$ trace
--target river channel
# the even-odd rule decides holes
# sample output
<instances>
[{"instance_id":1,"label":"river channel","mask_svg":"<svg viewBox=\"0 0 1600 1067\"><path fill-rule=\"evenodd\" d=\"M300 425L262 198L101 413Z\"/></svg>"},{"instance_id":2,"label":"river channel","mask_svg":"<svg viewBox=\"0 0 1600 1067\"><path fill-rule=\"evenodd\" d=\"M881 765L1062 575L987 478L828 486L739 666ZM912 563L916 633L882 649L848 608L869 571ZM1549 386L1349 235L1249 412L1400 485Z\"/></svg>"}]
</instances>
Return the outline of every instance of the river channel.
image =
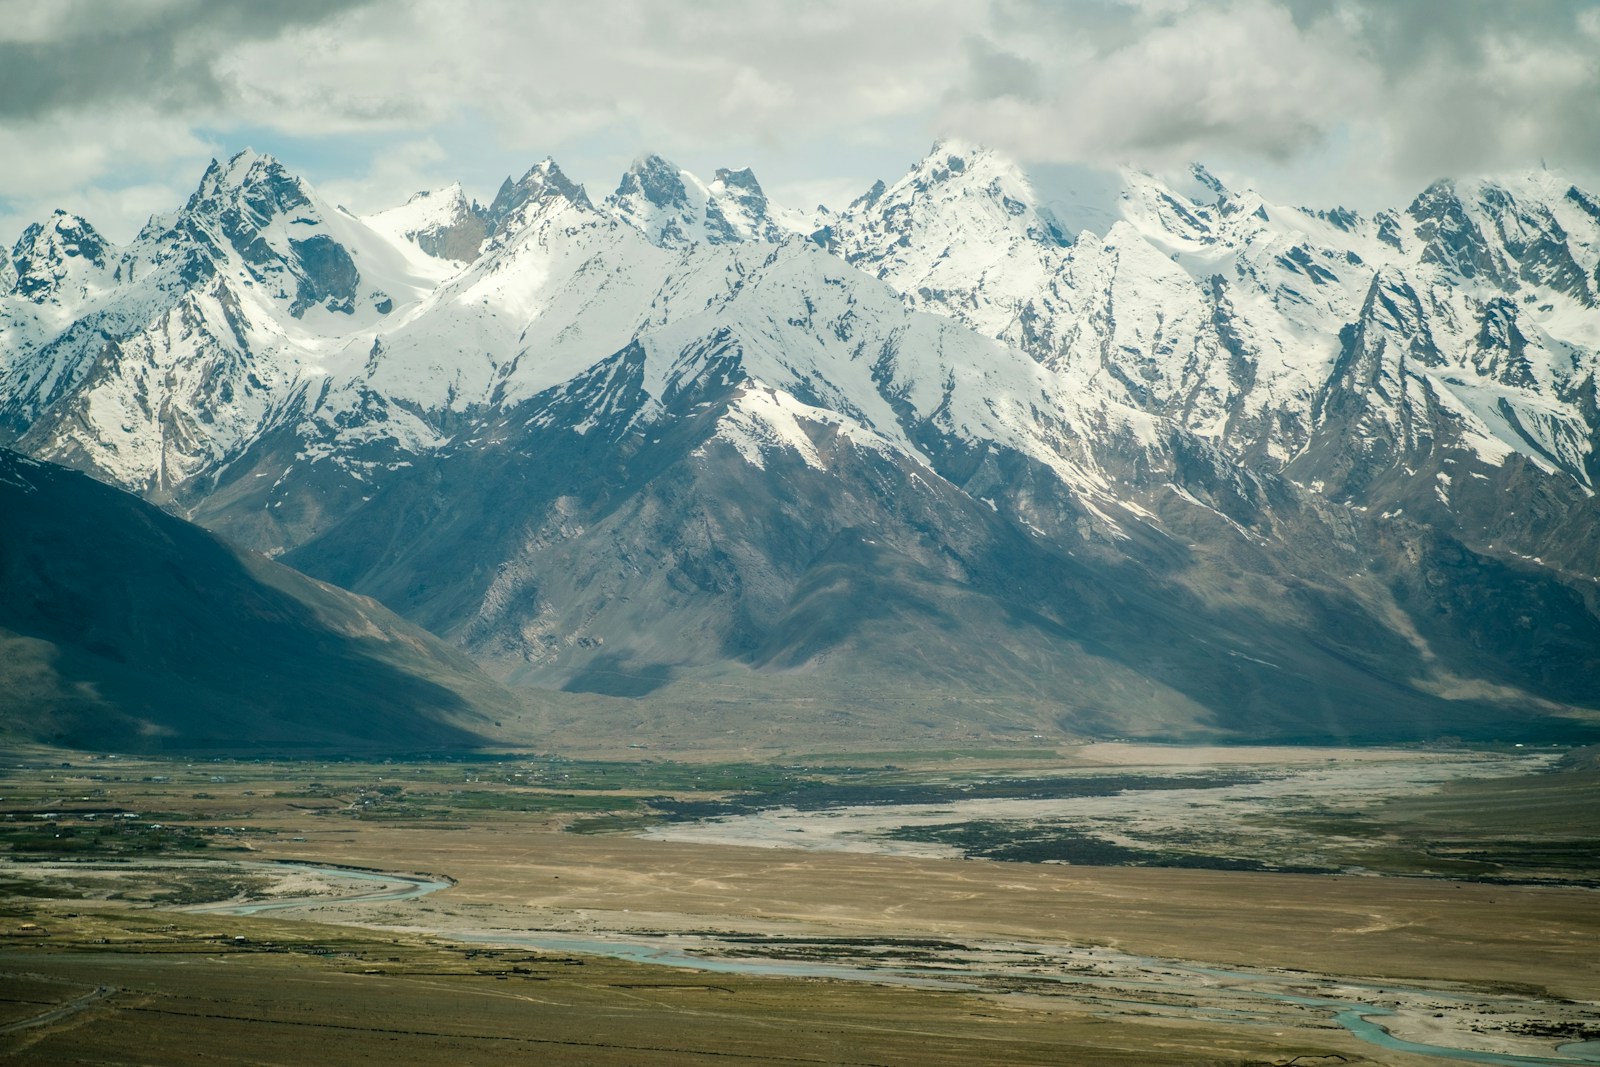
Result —
<instances>
[{"instance_id":1,"label":"river channel","mask_svg":"<svg viewBox=\"0 0 1600 1067\"><path fill-rule=\"evenodd\" d=\"M612 957L641 963L719 973L842 980L980 992L999 992L1009 981L1072 988L1101 1003L1170 1012L1173 1004L1157 994L1192 993L1198 988L1215 994L1220 1003L1210 1010L1189 1008L1190 1015L1216 1022L1268 1022L1251 1008L1293 1007L1317 1012L1363 1041L1380 1048L1461 1062L1519 1067L1589 1067L1600 1064L1600 1050L1595 1042L1571 1043L1550 1056L1527 1056L1412 1041L1393 1036L1378 1020L1396 1014L1392 1008L1359 999L1361 982L1294 972L1250 972L1126 954L1103 948L1038 943L965 941L947 958L936 957L923 966L885 960L866 965L822 960L765 957L752 950L769 941L704 934L609 933L583 937L567 931L441 928L425 931L449 940ZM183 910L242 915L413 900L449 887L452 883L439 877L286 863L251 865L348 887L351 892L191 906ZM1482 1000L1484 993L1386 985L1371 987L1375 999L1439 1006L1441 1001ZM418 926L362 921L361 925L416 931ZM872 957L870 947L862 946L859 956ZM1331 995L1319 995L1317 987L1326 987Z\"/></svg>"}]
</instances>

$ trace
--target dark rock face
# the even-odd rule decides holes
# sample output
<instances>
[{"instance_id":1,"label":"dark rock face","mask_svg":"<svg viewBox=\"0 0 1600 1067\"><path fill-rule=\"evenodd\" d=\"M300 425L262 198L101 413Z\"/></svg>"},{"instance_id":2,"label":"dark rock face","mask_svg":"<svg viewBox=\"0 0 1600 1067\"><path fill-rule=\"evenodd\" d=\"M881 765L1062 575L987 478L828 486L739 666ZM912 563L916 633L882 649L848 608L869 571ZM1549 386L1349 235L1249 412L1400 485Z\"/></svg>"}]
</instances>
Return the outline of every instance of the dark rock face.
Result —
<instances>
[{"instance_id":1,"label":"dark rock face","mask_svg":"<svg viewBox=\"0 0 1600 1067\"><path fill-rule=\"evenodd\" d=\"M1496 186L1490 186L1484 190L1483 205L1494 218L1499 243L1517 266L1517 277L1528 284L1573 297L1586 307L1595 306L1595 294L1586 275L1573 257L1567 234L1545 204L1521 204L1505 190Z\"/></svg>"},{"instance_id":2,"label":"dark rock face","mask_svg":"<svg viewBox=\"0 0 1600 1067\"><path fill-rule=\"evenodd\" d=\"M490 236L500 231L519 209L530 203L545 201L558 196L585 207L591 207L586 193L581 186L573 182L550 160L531 168L519 181L505 180L483 216Z\"/></svg>"},{"instance_id":3,"label":"dark rock face","mask_svg":"<svg viewBox=\"0 0 1600 1067\"><path fill-rule=\"evenodd\" d=\"M11 290L35 303L42 303L55 293L73 267L73 259L102 269L106 266L104 241L88 222L58 210L48 222L29 225L11 250L11 262L16 275Z\"/></svg>"},{"instance_id":4,"label":"dark rock face","mask_svg":"<svg viewBox=\"0 0 1600 1067\"><path fill-rule=\"evenodd\" d=\"M476 259L488 234L488 223L485 217L475 214L470 214L458 222L444 229L417 234L417 243L425 252L438 258L469 262Z\"/></svg>"},{"instance_id":5,"label":"dark rock face","mask_svg":"<svg viewBox=\"0 0 1600 1067\"><path fill-rule=\"evenodd\" d=\"M1510 386L1531 390L1540 388L1527 354L1528 341L1519 324L1516 304L1504 297L1490 300L1481 309L1477 336L1478 350L1473 359L1482 373Z\"/></svg>"},{"instance_id":6,"label":"dark rock face","mask_svg":"<svg viewBox=\"0 0 1600 1067\"><path fill-rule=\"evenodd\" d=\"M686 206L688 201L687 191L678 170L660 156L650 156L624 175L617 189L618 196L640 195L648 202L661 208L680 208Z\"/></svg>"},{"instance_id":7,"label":"dark rock face","mask_svg":"<svg viewBox=\"0 0 1600 1067\"><path fill-rule=\"evenodd\" d=\"M1423 261L1449 268L1464 278L1487 277L1505 285L1510 279L1504 261L1497 256L1480 228L1468 216L1451 183L1440 182L1430 186L1407 210L1415 222L1417 237L1424 242Z\"/></svg>"},{"instance_id":8,"label":"dark rock face","mask_svg":"<svg viewBox=\"0 0 1600 1067\"><path fill-rule=\"evenodd\" d=\"M343 247L326 236L318 235L303 241L291 239L289 243L299 268L299 283L291 314L299 318L309 306L322 303L331 311L352 312L360 279L356 267L349 254Z\"/></svg>"},{"instance_id":9,"label":"dark rock face","mask_svg":"<svg viewBox=\"0 0 1600 1067\"><path fill-rule=\"evenodd\" d=\"M768 198L750 168L735 170L720 168L715 172L714 187L719 188L744 217L752 221L759 236L770 239L775 236L771 228ZM726 219L721 205L714 200L707 206L709 240L729 243L741 240L740 236Z\"/></svg>"}]
</instances>

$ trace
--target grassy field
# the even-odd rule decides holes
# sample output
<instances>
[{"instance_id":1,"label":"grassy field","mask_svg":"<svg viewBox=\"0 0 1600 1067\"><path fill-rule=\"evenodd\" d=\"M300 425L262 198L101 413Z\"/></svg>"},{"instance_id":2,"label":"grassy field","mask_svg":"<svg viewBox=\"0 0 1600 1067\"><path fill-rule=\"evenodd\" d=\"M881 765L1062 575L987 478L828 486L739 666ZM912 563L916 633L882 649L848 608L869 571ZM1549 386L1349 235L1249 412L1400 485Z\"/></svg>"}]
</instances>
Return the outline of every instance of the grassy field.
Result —
<instances>
[{"instance_id":1,"label":"grassy field","mask_svg":"<svg viewBox=\"0 0 1600 1067\"><path fill-rule=\"evenodd\" d=\"M451 932L481 928L661 932L711 930L765 944L767 953L848 955L856 943L919 945L1006 938L1105 946L1150 957L1471 987L1560 1001L1600 1002L1600 910L1588 889L1416 879L923 859L657 842L608 831L636 829L677 804L755 804L766 798L985 789L996 795L1189 772L1181 767L1109 768L1063 755L945 754L916 764L888 752L767 764L637 760L577 761L523 754L444 762L117 760L33 749L0 761L0 1057L16 1063L365 1062L498 1062L521 1056L549 1063L1237 1064L1438 1062L1375 1050L1310 1014L1298 1025L1239 1025L1086 1004L1019 985L1003 995L694 972L450 941ZM1305 834L1332 833L1392 851L1395 871L1445 850L1538 856L1539 869L1596 874L1591 854L1558 846L1590 833L1600 772L1579 757L1555 774L1453 784L1436 793L1347 811L1299 812ZM236 860L294 859L450 876L456 885L424 899L317 913L325 921L208 916L163 909L261 890ZM161 858L221 861L212 875L139 868ZM79 866L34 878L49 863L97 860L110 874Z\"/></svg>"},{"instance_id":2,"label":"grassy field","mask_svg":"<svg viewBox=\"0 0 1600 1067\"><path fill-rule=\"evenodd\" d=\"M1600 752L1589 750L1570 755L1555 773L1521 778L1451 783L1436 794L1383 803L1372 812L1373 821L1417 851L1501 870L1555 869L1600 876Z\"/></svg>"}]
</instances>

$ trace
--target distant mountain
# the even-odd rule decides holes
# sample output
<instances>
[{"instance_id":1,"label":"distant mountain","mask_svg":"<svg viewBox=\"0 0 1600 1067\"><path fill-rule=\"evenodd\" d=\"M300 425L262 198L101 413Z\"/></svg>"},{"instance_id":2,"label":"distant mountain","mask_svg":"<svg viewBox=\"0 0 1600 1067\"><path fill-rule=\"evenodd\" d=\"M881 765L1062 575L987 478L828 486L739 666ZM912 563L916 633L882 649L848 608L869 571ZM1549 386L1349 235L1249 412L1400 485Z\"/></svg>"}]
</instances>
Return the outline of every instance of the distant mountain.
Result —
<instances>
[{"instance_id":1,"label":"distant mountain","mask_svg":"<svg viewBox=\"0 0 1600 1067\"><path fill-rule=\"evenodd\" d=\"M678 249L695 243L726 244L747 241L776 241L788 236L809 231L804 217L780 209L771 204L750 169L719 169L709 185L661 157L652 155L637 160L622 178L616 191L603 202L606 210L643 233L655 245Z\"/></svg>"},{"instance_id":2,"label":"distant mountain","mask_svg":"<svg viewBox=\"0 0 1600 1067\"><path fill-rule=\"evenodd\" d=\"M460 185L456 183L442 190L417 192L406 204L367 217L363 221L398 243L411 243L430 256L466 262L476 258L488 231L487 213L480 205L468 202Z\"/></svg>"},{"instance_id":3,"label":"distant mountain","mask_svg":"<svg viewBox=\"0 0 1600 1067\"><path fill-rule=\"evenodd\" d=\"M276 563L233 549L210 534L78 473L0 450L0 735L9 740L126 751L414 751L480 745L515 703L462 656L369 600L320 584Z\"/></svg>"},{"instance_id":4,"label":"distant mountain","mask_svg":"<svg viewBox=\"0 0 1600 1067\"><path fill-rule=\"evenodd\" d=\"M375 596L515 683L649 703L685 735L962 737L1025 733L1310 739L1578 736L1600 717L1600 407L1600 199L1552 175L1434 184L1403 212L1287 209L1195 168L1180 180L1055 169L1033 176L983 147L943 142L896 183L881 183L817 227L771 203L749 171L722 171L708 184L657 156L642 157L598 203L548 159L503 186L486 208L450 188L363 221L327 204L274 160L247 154L213 166L186 207L116 250L69 216L29 230L13 251L9 293L0 299L0 431L25 451L86 469L329 581Z\"/></svg>"}]
</instances>

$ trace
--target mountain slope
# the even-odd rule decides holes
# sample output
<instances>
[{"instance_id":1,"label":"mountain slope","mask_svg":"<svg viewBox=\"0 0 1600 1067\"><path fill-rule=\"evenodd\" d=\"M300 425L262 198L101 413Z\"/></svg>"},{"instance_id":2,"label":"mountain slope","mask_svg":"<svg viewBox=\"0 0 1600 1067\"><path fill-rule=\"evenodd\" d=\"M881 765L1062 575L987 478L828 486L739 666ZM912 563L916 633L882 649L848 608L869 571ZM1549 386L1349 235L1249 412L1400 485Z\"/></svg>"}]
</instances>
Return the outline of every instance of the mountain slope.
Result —
<instances>
[{"instance_id":1,"label":"mountain slope","mask_svg":"<svg viewBox=\"0 0 1600 1067\"><path fill-rule=\"evenodd\" d=\"M623 176L616 191L602 205L610 213L641 232L654 245L678 249L695 243L722 244L754 240L774 242L806 228L801 217L772 206L751 170L719 169L709 184L655 154L638 159Z\"/></svg>"},{"instance_id":2,"label":"mountain slope","mask_svg":"<svg viewBox=\"0 0 1600 1067\"><path fill-rule=\"evenodd\" d=\"M342 214L275 162L246 155L213 167L187 206L117 251L65 216L19 242L0 326L0 430L37 455L66 459L328 580L377 597L518 684L587 694L625 721L639 696L682 738L761 729L869 738L920 730L943 738L1041 732L1334 740L1581 735L1600 702L1600 513L1597 509L1600 201L1550 175L1430 186L1408 209L1375 215L1281 207L1195 168L1179 181L1135 173L1033 177L982 147L943 142L900 181L879 185L806 237L746 171L704 182L655 156L639 160L610 197L594 201L549 159L504 184L487 208L452 188L364 221Z\"/></svg>"},{"instance_id":3,"label":"mountain slope","mask_svg":"<svg viewBox=\"0 0 1600 1067\"><path fill-rule=\"evenodd\" d=\"M833 364L773 286L829 314L790 271L835 270L819 252L795 245L743 274L738 298L655 333L474 429L472 443L423 462L345 520L287 556L298 567L373 595L467 648L498 673L520 683L705 708L731 699L806 692L816 717L795 724L749 709L739 730L783 737L881 738L911 722L939 739L1037 731L1338 741L1439 736L1581 736L1579 723L1539 722L1538 691L1590 703L1600 659L1600 623L1575 595L1534 567L1498 568L1423 530L1350 515L1279 479L1232 480L1224 458L1194 438L1147 442L1141 455L1169 472L1136 493L1151 508L1120 506L1100 485L1073 481L1071 460L1030 439L1003 440L1004 410L984 409L930 350L959 365L973 360L934 321L894 312L892 293L851 292L852 331ZM1479 619L1467 631L1438 617L1502 595L1538 605L1540 653ZM1439 571L1453 563L1460 582L1411 585L1351 573L1409 558ZM870 366L876 405L855 386L856 413L841 416L836 396ZM1451 672L1470 658L1476 689Z\"/></svg>"},{"instance_id":4,"label":"mountain slope","mask_svg":"<svg viewBox=\"0 0 1600 1067\"><path fill-rule=\"evenodd\" d=\"M0 727L10 739L123 750L405 751L481 745L494 717L513 708L510 699L459 655L372 602L315 582L280 565L233 549L209 534L79 474L0 451L0 646Z\"/></svg>"},{"instance_id":5,"label":"mountain slope","mask_svg":"<svg viewBox=\"0 0 1600 1067\"><path fill-rule=\"evenodd\" d=\"M826 241L838 254L894 284L911 306L948 315L1018 347L1061 374L1064 388L1134 406L1211 439L1250 469L1282 470L1342 503L1394 511L1448 486L1449 503L1429 516L1482 551L1497 546L1595 575L1594 537L1572 537L1572 524L1474 522L1503 503L1501 467L1530 468L1520 480L1590 516L1599 439L1592 396L1600 366L1600 212L1595 197L1544 171L1509 180L1435 183L1406 210L1365 218L1344 209L1317 212L1269 204L1253 192L1233 192L1199 167L1181 186L1129 171L1092 212L1071 204L1061 211L1101 220L1104 232L1068 235L1044 196L1015 167L982 147L945 142L897 183L859 200L832 222Z\"/></svg>"},{"instance_id":6,"label":"mountain slope","mask_svg":"<svg viewBox=\"0 0 1600 1067\"><path fill-rule=\"evenodd\" d=\"M187 204L173 215L153 219L126 250L97 244L98 268L62 238L74 228L69 217L56 216L52 237L29 230L12 255L33 263L6 307L0 375L0 423L29 454L69 462L159 500L170 500L193 479L207 476L265 430L294 423L338 344L328 343L349 331L370 331L428 292L451 269L414 248L399 245L319 197L272 158L242 153L225 164L213 163Z\"/></svg>"}]
</instances>

